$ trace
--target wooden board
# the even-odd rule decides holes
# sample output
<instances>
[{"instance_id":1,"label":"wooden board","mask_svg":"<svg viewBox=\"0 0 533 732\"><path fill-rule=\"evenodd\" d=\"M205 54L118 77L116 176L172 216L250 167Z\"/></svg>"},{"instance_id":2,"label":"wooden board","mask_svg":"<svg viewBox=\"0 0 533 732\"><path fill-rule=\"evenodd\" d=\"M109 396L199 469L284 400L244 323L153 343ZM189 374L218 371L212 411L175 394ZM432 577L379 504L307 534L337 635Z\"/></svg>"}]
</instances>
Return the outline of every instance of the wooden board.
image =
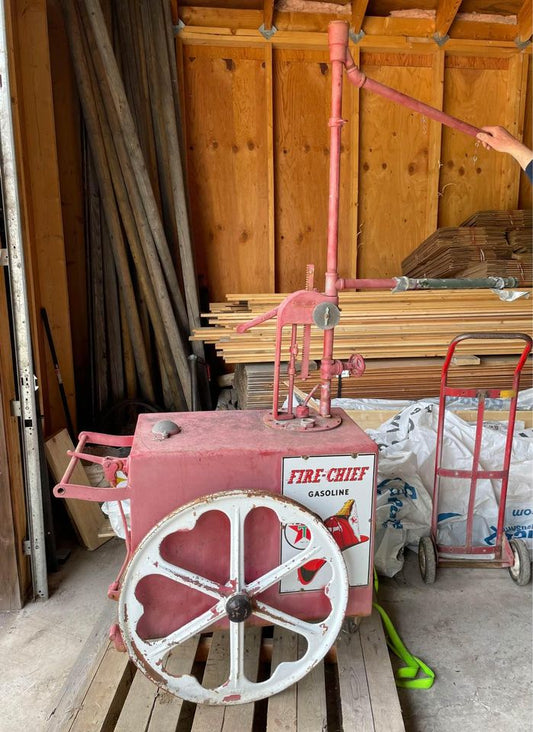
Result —
<instances>
[{"instance_id":1,"label":"wooden board","mask_svg":"<svg viewBox=\"0 0 533 732\"><path fill-rule=\"evenodd\" d=\"M11 90L14 107L14 125L21 204L21 214L25 251L30 316L34 341L34 356L44 410L44 434L49 435L65 425L65 416L52 360L40 317L40 310L43 306L47 311L66 395L74 424L76 423L76 407L74 395L74 377L66 259L65 253L53 102L46 0L33 0L23 3L9 2L12 25L14 52L13 60L17 73L12 75Z\"/></svg>"},{"instance_id":2,"label":"wooden board","mask_svg":"<svg viewBox=\"0 0 533 732\"><path fill-rule=\"evenodd\" d=\"M192 234L195 249L198 253L197 267L201 283L209 288L210 297L221 297L226 290L252 285L259 290L271 288L270 273L274 266L268 250L270 220L268 208L269 200L267 146L268 142L266 93L268 80L265 70L265 53L263 48L235 48L195 46L183 46L181 60L185 82L185 114Z\"/></svg>"},{"instance_id":3,"label":"wooden board","mask_svg":"<svg viewBox=\"0 0 533 732\"><path fill-rule=\"evenodd\" d=\"M205 706L185 702L156 687L135 667L125 654L118 653L109 642L97 656L93 651L94 663L86 672L77 700L69 696L70 714L61 713L64 705L59 704L47 732L89 731L94 732L166 732L177 729L181 732L310 732L402 732L404 726L380 617L376 614L362 620L358 631L350 632L344 626L335 645L321 662L301 681L278 694L256 703L231 706ZM193 672L207 684L217 684L224 679L228 664L228 632L218 631L212 634L193 638L170 657L174 674ZM298 638L284 629L257 628L246 634L245 664L248 677L255 680L259 674L269 673L280 663L298 657Z\"/></svg>"},{"instance_id":4,"label":"wooden board","mask_svg":"<svg viewBox=\"0 0 533 732\"><path fill-rule=\"evenodd\" d=\"M401 270L401 260L430 233L426 209L431 176L437 161L429 158L430 148L433 156L437 151L430 145L435 124L427 118L363 90L361 96L361 124L359 174L360 179L358 260L360 277L386 277L397 276ZM433 86L433 56L429 54L389 54L361 53L362 70L370 77L381 83L435 106L434 94L439 90Z\"/></svg>"},{"instance_id":5,"label":"wooden board","mask_svg":"<svg viewBox=\"0 0 533 732\"><path fill-rule=\"evenodd\" d=\"M340 292L339 303L342 314L340 324L335 329L334 358L347 358L355 351L367 359L382 359L444 356L452 339L460 333L487 332L494 333L531 332L531 306L527 297L504 303L490 291L424 291L393 293L387 292ZM256 295L245 294L241 295L228 295L228 302L211 304L210 326L195 330L193 337L216 345L218 353L229 363L272 362L275 354L276 320L272 318L244 333L236 333L236 327L278 306L285 296L264 294ZM520 353L525 342L519 340L501 339L477 340L468 339L458 347L457 352L481 356ZM312 328L310 355L311 359L320 359L323 351L323 336L320 330ZM281 357L284 361L289 359L290 329L285 328Z\"/></svg>"},{"instance_id":6,"label":"wooden board","mask_svg":"<svg viewBox=\"0 0 533 732\"><path fill-rule=\"evenodd\" d=\"M106 521L106 517L97 502L74 499L65 499L67 510L82 543L88 550L94 550L110 539L109 535L100 536L100 530ZM45 441L46 458L55 481L59 482L63 476L70 460L67 454L68 449L73 451L74 447L66 429L64 429ZM72 475L70 482L81 485L90 485L89 480L81 463L79 461Z\"/></svg>"},{"instance_id":7,"label":"wooden board","mask_svg":"<svg viewBox=\"0 0 533 732\"><path fill-rule=\"evenodd\" d=\"M518 190L514 196L505 197L505 188L502 184L502 175L510 168L514 173L518 183L519 167L514 160L509 161L506 156L484 148L474 140L450 128L443 128L440 183L441 200L439 210L439 226L456 226L473 213L478 210L515 208ZM507 94L509 81L509 61L503 58L489 59L458 56L448 56L446 62L444 96L444 110L449 114L460 117L474 126L482 126L487 124L508 126L507 108L511 103L511 95ZM487 122L487 103L489 99L503 100L491 109L491 122Z\"/></svg>"},{"instance_id":8,"label":"wooden board","mask_svg":"<svg viewBox=\"0 0 533 732\"><path fill-rule=\"evenodd\" d=\"M275 99L274 104L274 169L276 212L276 291L288 291L302 289L305 284L306 265L310 262L314 263L316 272L322 274L326 269L326 241L328 208L329 130L326 123L330 112L330 93L331 77L327 51L276 49L273 54ZM350 173L350 160L354 130L357 126L353 117L352 103L354 92L347 84L343 96L343 116L352 121L346 127L342 138L341 153L340 205L345 215L341 217L339 231L339 274L344 277L353 276L356 261L354 242L351 234L355 227L350 219L353 177Z\"/></svg>"},{"instance_id":9,"label":"wooden board","mask_svg":"<svg viewBox=\"0 0 533 732\"><path fill-rule=\"evenodd\" d=\"M364 374L359 377L333 378L331 388L332 398L342 397L353 399L368 398L416 400L439 396L443 358L396 358L367 360ZM453 360L449 373L449 385L460 388L488 388L507 389L511 385L517 358L512 356L489 356L480 358L474 355L462 355ZM240 409L257 409L270 408L272 401L274 365L270 363L249 364L237 363L232 377L236 400ZM315 369L305 381L296 377L295 386L307 395L320 381L320 373L314 361ZM528 358L522 371L520 389L527 389L533 387L533 362ZM283 384L280 391L278 407L282 406L287 394L286 368L283 363L281 375Z\"/></svg>"}]
</instances>

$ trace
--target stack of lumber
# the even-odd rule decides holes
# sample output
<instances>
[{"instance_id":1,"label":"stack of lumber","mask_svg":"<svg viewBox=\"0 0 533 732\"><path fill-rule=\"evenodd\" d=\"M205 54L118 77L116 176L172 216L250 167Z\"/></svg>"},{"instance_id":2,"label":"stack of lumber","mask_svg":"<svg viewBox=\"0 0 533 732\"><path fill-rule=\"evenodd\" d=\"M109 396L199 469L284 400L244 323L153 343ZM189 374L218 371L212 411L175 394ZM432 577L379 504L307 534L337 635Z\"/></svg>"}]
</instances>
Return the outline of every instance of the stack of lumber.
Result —
<instances>
[{"instance_id":1,"label":"stack of lumber","mask_svg":"<svg viewBox=\"0 0 533 732\"><path fill-rule=\"evenodd\" d=\"M439 395L441 372L444 358L428 358L406 359L376 359L367 361L365 373L360 377L337 378L332 381L332 397L418 400ZM517 359L511 356L490 356L480 358L470 357L450 367L448 385L459 388L491 388L506 389L510 387ZM234 382L238 406L242 409L267 409L272 405L273 364L238 364L235 369ZM302 392L309 393L320 381L320 371L313 371L305 381L297 378L294 385ZM521 388L531 388L533 384L533 364L530 358L526 363L522 373ZM282 388L278 406L281 407L286 397L286 388ZM319 393L315 391L315 397L319 398Z\"/></svg>"},{"instance_id":2,"label":"stack of lumber","mask_svg":"<svg viewBox=\"0 0 533 732\"><path fill-rule=\"evenodd\" d=\"M532 286L533 273L531 247L532 239L532 220L531 211L481 211L469 218L459 227L439 228L402 261L402 274L412 277L450 277L473 278L494 276L515 277L521 286Z\"/></svg>"},{"instance_id":3,"label":"stack of lumber","mask_svg":"<svg viewBox=\"0 0 533 732\"><path fill-rule=\"evenodd\" d=\"M92 419L119 402L136 400L171 409L192 409L198 395L208 404L209 400L204 388L192 393L189 356L204 357L201 343L188 343L188 333L200 323L195 269L190 237L180 143L178 94L170 6L166 0L106 3L104 9L98 0L61 0L86 133L87 247L91 333Z\"/></svg>"},{"instance_id":4,"label":"stack of lumber","mask_svg":"<svg viewBox=\"0 0 533 732\"><path fill-rule=\"evenodd\" d=\"M506 303L489 291L466 291L415 291L392 294L388 292L340 292L341 322L335 330L334 357L343 360L355 352L367 359L391 359L427 357L443 357L451 340L460 333L473 332L531 332L531 301L524 297ZM274 361L276 329L276 318L272 319L242 334L236 333L236 326L272 309L282 301L284 295L279 294L227 295L228 303L214 303L206 316L209 326L193 330L193 338L215 346L217 354L228 364L247 363L270 363ZM497 340L470 340L461 345L462 353L480 356L513 354L521 352L523 341ZM319 361L322 355L323 332L312 328L310 358ZM282 361L289 361L290 329L286 327L282 347Z\"/></svg>"}]
</instances>

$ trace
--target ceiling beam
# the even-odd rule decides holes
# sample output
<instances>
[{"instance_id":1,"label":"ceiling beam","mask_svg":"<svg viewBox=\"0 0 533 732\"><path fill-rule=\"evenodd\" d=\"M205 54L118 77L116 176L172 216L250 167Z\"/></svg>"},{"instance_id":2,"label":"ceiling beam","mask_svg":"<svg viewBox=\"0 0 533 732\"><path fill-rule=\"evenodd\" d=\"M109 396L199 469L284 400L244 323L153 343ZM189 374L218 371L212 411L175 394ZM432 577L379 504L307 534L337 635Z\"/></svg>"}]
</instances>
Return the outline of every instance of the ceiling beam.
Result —
<instances>
[{"instance_id":1,"label":"ceiling beam","mask_svg":"<svg viewBox=\"0 0 533 732\"><path fill-rule=\"evenodd\" d=\"M461 5L461 0L438 0L436 12L435 25L435 36L438 38L445 38L452 24Z\"/></svg>"},{"instance_id":2,"label":"ceiling beam","mask_svg":"<svg viewBox=\"0 0 533 732\"><path fill-rule=\"evenodd\" d=\"M264 30L268 31L272 29L273 16L274 10L274 0L264 0L263 7L263 24Z\"/></svg>"},{"instance_id":3,"label":"ceiling beam","mask_svg":"<svg viewBox=\"0 0 533 732\"><path fill-rule=\"evenodd\" d=\"M525 43L533 36L533 13L532 0L524 0L517 16L518 35L517 40L518 43Z\"/></svg>"},{"instance_id":4,"label":"ceiling beam","mask_svg":"<svg viewBox=\"0 0 533 732\"><path fill-rule=\"evenodd\" d=\"M350 22L350 28L355 34L359 34L361 32L367 9L369 0L352 0L352 10Z\"/></svg>"}]
</instances>

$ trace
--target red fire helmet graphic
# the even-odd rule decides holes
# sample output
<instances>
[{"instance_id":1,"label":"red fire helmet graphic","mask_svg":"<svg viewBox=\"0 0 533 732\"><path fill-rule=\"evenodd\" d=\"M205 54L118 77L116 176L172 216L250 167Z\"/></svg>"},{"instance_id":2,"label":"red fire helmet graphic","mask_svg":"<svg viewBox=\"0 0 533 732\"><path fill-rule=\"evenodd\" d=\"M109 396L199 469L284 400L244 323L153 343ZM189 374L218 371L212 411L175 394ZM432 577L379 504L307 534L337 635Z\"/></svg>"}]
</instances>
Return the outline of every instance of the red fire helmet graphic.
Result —
<instances>
[{"instance_id":1,"label":"red fire helmet graphic","mask_svg":"<svg viewBox=\"0 0 533 732\"><path fill-rule=\"evenodd\" d=\"M355 503L354 499L348 499L338 512L324 521L325 526L326 526L342 551L363 543L369 540L368 536L359 533L359 525ZM320 569L326 562L322 559L313 559L298 569L298 578L301 584L306 585L310 583Z\"/></svg>"}]
</instances>

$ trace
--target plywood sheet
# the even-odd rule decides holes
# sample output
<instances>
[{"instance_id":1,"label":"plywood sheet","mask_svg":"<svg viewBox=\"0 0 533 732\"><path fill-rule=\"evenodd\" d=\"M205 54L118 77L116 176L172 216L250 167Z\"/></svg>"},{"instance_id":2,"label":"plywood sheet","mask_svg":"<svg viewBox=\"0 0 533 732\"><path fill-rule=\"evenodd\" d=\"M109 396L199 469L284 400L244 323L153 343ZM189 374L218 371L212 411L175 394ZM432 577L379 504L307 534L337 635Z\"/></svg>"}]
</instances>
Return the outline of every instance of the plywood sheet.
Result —
<instances>
[{"instance_id":1,"label":"plywood sheet","mask_svg":"<svg viewBox=\"0 0 533 732\"><path fill-rule=\"evenodd\" d=\"M267 159L267 111L265 50L261 47L249 48L190 46L184 45L182 49L188 176L190 189L192 237L198 257L197 264L201 282L208 288L210 297L220 298L227 290L243 288L270 289L268 241L269 227Z\"/></svg>"},{"instance_id":2,"label":"plywood sheet","mask_svg":"<svg viewBox=\"0 0 533 732\"><path fill-rule=\"evenodd\" d=\"M275 49L273 54L274 72L274 161L276 236L276 291L300 290L305 285L305 265L313 262L321 280L315 282L319 287L323 286L322 278L326 268L329 160L329 131L331 74L327 51ZM352 185L349 167L351 139L356 121L350 113L354 91L345 84L343 116L350 121L343 131L341 147L341 170L339 252L339 273L344 277L354 276L355 264L351 233L351 209Z\"/></svg>"},{"instance_id":3,"label":"plywood sheet","mask_svg":"<svg viewBox=\"0 0 533 732\"><path fill-rule=\"evenodd\" d=\"M360 277L390 277L400 274L402 259L428 235L426 211L430 166L439 162L429 159L431 123L427 118L362 89L361 96L359 187L359 248L358 261ZM414 97L426 103L434 105L432 55L369 54L361 53L361 66L366 74L377 81Z\"/></svg>"},{"instance_id":4,"label":"plywood sheet","mask_svg":"<svg viewBox=\"0 0 533 732\"><path fill-rule=\"evenodd\" d=\"M474 139L447 127L443 128L440 185L439 226L456 226L476 211L503 208L501 192L503 168L510 165L506 155L485 149ZM506 110L509 63L507 59L493 58L450 56L446 60L444 98L444 111L477 126L507 124ZM496 100L488 107L487 100Z\"/></svg>"}]
</instances>

